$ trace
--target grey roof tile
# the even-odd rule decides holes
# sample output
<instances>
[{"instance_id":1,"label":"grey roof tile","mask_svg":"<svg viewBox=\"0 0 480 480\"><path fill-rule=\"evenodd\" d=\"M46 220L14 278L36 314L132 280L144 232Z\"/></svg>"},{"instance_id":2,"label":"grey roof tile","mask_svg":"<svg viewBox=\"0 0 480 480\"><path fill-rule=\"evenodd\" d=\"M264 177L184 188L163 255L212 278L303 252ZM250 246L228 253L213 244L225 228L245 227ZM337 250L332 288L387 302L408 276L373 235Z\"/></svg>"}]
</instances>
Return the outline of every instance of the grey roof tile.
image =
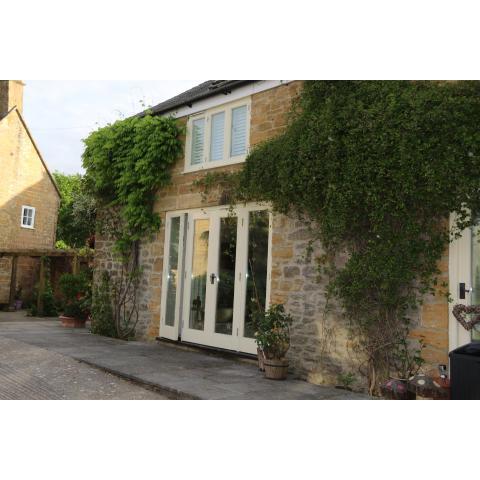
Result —
<instances>
[{"instance_id":1,"label":"grey roof tile","mask_svg":"<svg viewBox=\"0 0 480 480\"><path fill-rule=\"evenodd\" d=\"M208 80L178 95L158 104L150 109L153 114L161 114L180 107L193 104L193 102L215 95L222 93L226 94L242 85L254 82L254 80ZM144 113L143 111L140 115Z\"/></svg>"}]
</instances>

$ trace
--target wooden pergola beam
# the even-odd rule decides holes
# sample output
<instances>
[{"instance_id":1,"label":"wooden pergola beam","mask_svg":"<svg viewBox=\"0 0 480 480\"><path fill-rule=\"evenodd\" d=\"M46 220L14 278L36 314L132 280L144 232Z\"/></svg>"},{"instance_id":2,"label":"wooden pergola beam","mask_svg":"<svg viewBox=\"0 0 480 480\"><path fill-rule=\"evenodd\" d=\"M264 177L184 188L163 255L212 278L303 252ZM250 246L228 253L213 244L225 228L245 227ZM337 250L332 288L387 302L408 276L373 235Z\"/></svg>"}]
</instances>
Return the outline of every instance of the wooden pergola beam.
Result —
<instances>
[{"instance_id":1,"label":"wooden pergola beam","mask_svg":"<svg viewBox=\"0 0 480 480\"><path fill-rule=\"evenodd\" d=\"M74 251L50 250L39 250L27 249L23 250L11 249L2 249L0 252L0 257L18 256L37 257L73 257L79 254Z\"/></svg>"}]
</instances>

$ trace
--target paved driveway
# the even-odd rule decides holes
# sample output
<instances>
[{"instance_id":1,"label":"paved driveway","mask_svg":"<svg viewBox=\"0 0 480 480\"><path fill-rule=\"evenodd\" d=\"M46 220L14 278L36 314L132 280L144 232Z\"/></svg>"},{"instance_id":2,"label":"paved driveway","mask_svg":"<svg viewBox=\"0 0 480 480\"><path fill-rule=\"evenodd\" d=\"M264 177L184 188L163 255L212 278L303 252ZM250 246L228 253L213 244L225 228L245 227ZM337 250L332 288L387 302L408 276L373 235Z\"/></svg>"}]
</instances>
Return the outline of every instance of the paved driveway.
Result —
<instances>
[{"instance_id":1,"label":"paved driveway","mask_svg":"<svg viewBox=\"0 0 480 480\"><path fill-rule=\"evenodd\" d=\"M175 398L206 399L367 399L367 396L325 386L319 386L291 378L286 381L274 381L265 379L258 371L255 365L168 344L155 342L126 342L90 334L87 329L70 329L62 327L57 320L34 320L24 317L21 313L9 314L0 313L0 340L18 342L50 354L61 355L68 358L70 363L74 359L153 388ZM8 360L8 355L1 355L0 365ZM37 368L30 363L28 359L24 359L28 368Z\"/></svg>"},{"instance_id":2,"label":"paved driveway","mask_svg":"<svg viewBox=\"0 0 480 480\"><path fill-rule=\"evenodd\" d=\"M70 357L11 338L0 335L0 399L32 400L71 399L165 399L166 397L156 392L144 388L99 369L79 362ZM24 318L18 320L14 315L13 322L8 322L8 327L4 317L0 319L0 331L7 333L17 331L38 329L40 325ZM0 313L2 317L7 316Z\"/></svg>"}]
</instances>

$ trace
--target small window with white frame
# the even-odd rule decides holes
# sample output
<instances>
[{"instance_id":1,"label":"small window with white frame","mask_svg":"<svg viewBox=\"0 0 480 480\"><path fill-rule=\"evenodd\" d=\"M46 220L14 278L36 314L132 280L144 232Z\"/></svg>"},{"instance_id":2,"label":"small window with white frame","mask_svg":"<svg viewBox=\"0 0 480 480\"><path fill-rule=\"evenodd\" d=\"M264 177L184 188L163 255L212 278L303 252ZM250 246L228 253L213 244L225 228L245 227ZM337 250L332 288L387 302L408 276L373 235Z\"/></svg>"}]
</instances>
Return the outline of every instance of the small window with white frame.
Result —
<instances>
[{"instance_id":1,"label":"small window with white frame","mask_svg":"<svg viewBox=\"0 0 480 480\"><path fill-rule=\"evenodd\" d=\"M249 147L250 115L250 97L204 111L189 118L187 126L185 172L194 171L243 162L247 155Z\"/></svg>"},{"instance_id":2,"label":"small window with white frame","mask_svg":"<svg viewBox=\"0 0 480 480\"><path fill-rule=\"evenodd\" d=\"M22 206L21 223L21 227L33 229L34 228L35 218L35 208L30 206Z\"/></svg>"}]
</instances>

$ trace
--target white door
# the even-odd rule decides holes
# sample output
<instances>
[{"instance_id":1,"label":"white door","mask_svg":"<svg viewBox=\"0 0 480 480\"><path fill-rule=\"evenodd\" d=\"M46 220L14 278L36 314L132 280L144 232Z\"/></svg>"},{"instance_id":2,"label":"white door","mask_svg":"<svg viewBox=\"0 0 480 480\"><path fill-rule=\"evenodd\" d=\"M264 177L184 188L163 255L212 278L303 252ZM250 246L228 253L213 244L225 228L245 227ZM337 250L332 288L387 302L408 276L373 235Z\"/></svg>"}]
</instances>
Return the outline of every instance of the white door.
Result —
<instances>
[{"instance_id":1,"label":"white door","mask_svg":"<svg viewBox=\"0 0 480 480\"><path fill-rule=\"evenodd\" d=\"M453 301L449 303L449 349L450 351L473 340L480 340L480 329L478 324L470 331L465 330L462 326L455 318L452 312L453 306L457 304L474 305L480 304L480 225L464 231L461 237L457 239L450 244L449 255L449 289Z\"/></svg>"},{"instance_id":2,"label":"white door","mask_svg":"<svg viewBox=\"0 0 480 480\"><path fill-rule=\"evenodd\" d=\"M266 209L258 206L238 207L232 211L227 208L212 208L187 212L184 226L186 239L184 252L183 269L184 274L177 278L184 280L174 290L184 298L180 309L178 296L175 309L178 313L170 334L167 325L168 314L163 314L160 335L168 338L179 337L185 341L232 350L253 353L257 351L253 336L253 313L256 308L264 309L267 304L270 266L270 214ZM173 294L168 294L172 269L170 260L165 267L162 312L172 311L173 307L168 307L168 298L173 304ZM166 238L177 240L176 230L167 227ZM171 245L165 245L165 259L172 250Z\"/></svg>"},{"instance_id":3,"label":"white door","mask_svg":"<svg viewBox=\"0 0 480 480\"><path fill-rule=\"evenodd\" d=\"M161 317L160 333L162 337L178 341L180 330L182 299L183 278L184 264L184 252L186 215L183 213L170 213L166 215L165 234L164 263L162 288Z\"/></svg>"}]
</instances>

